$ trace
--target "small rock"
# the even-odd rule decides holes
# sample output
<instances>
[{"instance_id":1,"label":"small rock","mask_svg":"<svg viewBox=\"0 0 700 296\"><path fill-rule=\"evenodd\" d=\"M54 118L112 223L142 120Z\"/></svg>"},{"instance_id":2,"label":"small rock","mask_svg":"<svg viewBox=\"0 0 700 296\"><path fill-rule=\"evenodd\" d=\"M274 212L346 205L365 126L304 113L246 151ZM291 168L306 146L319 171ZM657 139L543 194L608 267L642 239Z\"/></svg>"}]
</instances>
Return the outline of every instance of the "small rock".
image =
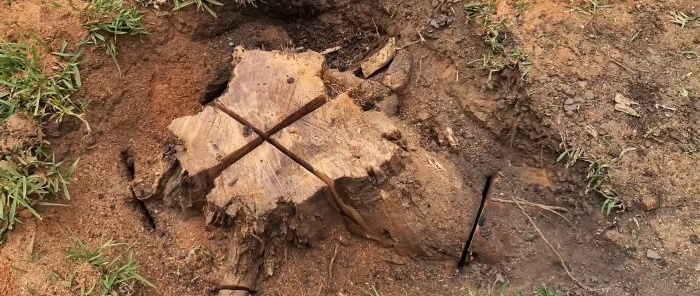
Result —
<instances>
[{"instance_id":1,"label":"small rock","mask_svg":"<svg viewBox=\"0 0 700 296\"><path fill-rule=\"evenodd\" d=\"M696 244L700 244L700 236L696 234L692 234L694 235L691 235L689 239L691 243Z\"/></svg>"},{"instance_id":2,"label":"small rock","mask_svg":"<svg viewBox=\"0 0 700 296\"><path fill-rule=\"evenodd\" d=\"M382 80L382 83L396 93L401 93L407 86L410 76L412 66L413 58L412 54L406 50L402 50L397 52L397 53L387 70L385 75Z\"/></svg>"},{"instance_id":3,"label":"small rock","mask_svg":"<svg viewBox=\"0 0 700 296\"><path fill-rule=\"evenodd\" d=\"M422 110L418 112L416 116L416 119L418 119L418 121L423 121L427 120L430 116L430 114L426 111Z\"/></svg>"},{"instance_id":4,"label":"small rock","mask_svg":"<svg viewBox=\"0 0 700 296\"><path fill-rule=\"evenodd\" d=\"M506 281L504 277L501 273L497 273L495 282L498 283L506 283Z\"/></svg>"},{"instance_id":5,"label":"small rock","mask_svg":"<svg viewBox=\"0 0 700 296\"><path fill-rule=\"evenodd\" d=\"M658 198L654 196L647 196L649 195L642 197L640 202L641 204L642 209L646 211L652 211L658 208L659 206L659 198Z\"/></svg>"},{"instance_id":6,"label":"small rock","mask_svg":"<svg viewBox=\"0 0 700 296\"><path fill-rule=\"evenodd\" d=\"M538 237L537 233L531 232L530 232L525 235L525 240L529 242L535 241Z\"/></svg>"},{"instance_id":7,"label":"small rock","mask_svg":"<svg viewBox=\"0 0 700 296\"><path fill-rule=\"evenodd\" d=\"M497 101L496 105L499 110L504 110L506 109L508 105L506 100L505 99L501 99Z\"/></svg>"},{"instance_id":8,"label":"small rock","mask_svg":"<svg viewBox=\"0 0 700 296\"><path fill-rule=\"evenodd\" d=\"M639 113L630 106L635 105L639 105L638 103L628 98L627 98L621 94L617 93L614 98L615 103L614 107L616 111L624 112L625 113L636 117L640 117Z\"/></svg>"},{"instance_id":9,"label":"small rock","mask_svg":"<svg viewBox=\"0 0 700 296\"><path fill-rule=\"evenodd\" d=\"M661 260L662 258L658 253L650 249L648 249L646 253L646 257L653 260Z\"/></svg>"},{"instance_id":10,"label":"small rock","mask_svg":"<svg viewBox=\"0 0 700 296\"><path fill-rule=\"evenodd\" d=\"M564 105L564 110L567 112L572 112L577 110L578 109L578 105L574 105L572 104L570 105Z\"/></svg>"},{"instance_id":11,"label":"small rock","mask_svg":"<svg viewBox=\"0 0 700 296\"><path fill-rule=\"evenodd\" d=\"M604 232L603 236L608 240L612 242L621 247L623 247L628 244L629 240L628 236L616 230L608 230Z\"/></svg>"},{"instance_id":12,"label":"small rock","mask_svg":"<svg viewBox=\"0 0 700 296\"><path fill-rule=\"evenodd\" d=\"M587 77L585 73L577 72L576 75L577 79L581 81L583 81L587 80Z\"/></svg>"},{"instance_id":13,"label":"small rock","mask_svg":"<svg viewBox=\"0 0 700 296\"><path fill-rule=\"evenodd\" d=\"M561 85L560 88L561 91L568 96L573 96L576 94L574 89L571 87L567 85Z\"/></svg>"},{"instance_id":14,"label":"small rock","mask_svg":"<svg viewBox=\"0 0 700 296\"><path fill-rule=\"evenodd\" d=\"M429 25L436 29L440 29L451 24L453 22L452 21L448 16L444 14L441 14L431 20L430 19Z\"/></svg>"},{"instance_id":15,"label":"small rock","mask_svg":"<svg viewBox=\"0 0 700 296\"><path fill-rule=\"evenodd\" d=\"M96 139L94 135L95 134L90 133L83 137L82 141L86 147L91 147L96 144Z\"/></svg>"},{"instance_id":16,"label":"small rock","mask_svg":"<svg viewBox=\"0 0 700 296\"><path fill-rule=\"evenodd\" d=\"M581 104L579 103L583 103L586 101L582 98L584 97L578 96L577 96L574 98L574 102L578 103Z\"/></svg>"},{"instance_id":17,"label":"small rock","mask_svg":"<svg viewBox=\"0 0 700 296\"><path fill-rule=\"evenodd\" d=\"M575 103L574 99L570 98L567 98L564 103L564 105L571 105Z\"/></svg>"},{"instance_id":18,"label":"small rock","mask_svg":"<svg viewBox=\"0 0 700 296\"><path fill-rule=\"evenodd\" d=\"M385 98L376 105L378 110L384 113L389 116L393 116L397 115L398 111L399 100L397 96L393 94Z\"/></svg>"},{"instance_id":19,"label":"small rock","mask_svg":"<svg viewBox=\"0 0 700 296\"><path fill-rule=\"evenodd\" d=\"M583 95L583 97L586 101L590 101L594 99L595 97L595 96L592 90L586 90Z\"/></svg>"}]
</instances>

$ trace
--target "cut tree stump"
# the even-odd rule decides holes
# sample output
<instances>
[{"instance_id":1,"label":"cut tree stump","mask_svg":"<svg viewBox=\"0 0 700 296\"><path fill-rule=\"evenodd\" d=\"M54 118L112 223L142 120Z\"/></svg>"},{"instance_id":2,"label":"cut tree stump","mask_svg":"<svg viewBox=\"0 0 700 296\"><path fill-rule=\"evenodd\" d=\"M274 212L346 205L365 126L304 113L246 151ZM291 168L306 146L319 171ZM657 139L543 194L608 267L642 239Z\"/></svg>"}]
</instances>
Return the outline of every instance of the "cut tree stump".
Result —
<instances>
[{"instance_id":1,"label":"cut tree stump","mask_svg":"<svg viewBox=\"0 0 700 296\"><path fill-rule=\"evenodd\" d=\"M318 217L320 212L335 209L358 225L365 236L378 240L379 230L373 228L356 209L347 195L374 187L392 174L400 148L392 141L401 137L398 129L381 113L374 111L364 111L354 103L350 93L343 93L334 98L329 98L321 75L324 70L324 57L316 52L297 53L269 52L237 48L234 55L234 69L226 91L199 114L175 119L169 127L173 134L181 140L183 148L175 155L180 165L177 171L183 185L197 183L206 184L196 192L205 195L207 217L226 217L228 221L234 221L238 233L233 243L237 246L230 256L230 271L223 284L250 286L254 284L258 273L262 246L259 237L266 238L272 234L291 236L297 241L309 241L304 236L314 235L315 230L300 226L302 217Z\"/></svg>"}]
</instances>

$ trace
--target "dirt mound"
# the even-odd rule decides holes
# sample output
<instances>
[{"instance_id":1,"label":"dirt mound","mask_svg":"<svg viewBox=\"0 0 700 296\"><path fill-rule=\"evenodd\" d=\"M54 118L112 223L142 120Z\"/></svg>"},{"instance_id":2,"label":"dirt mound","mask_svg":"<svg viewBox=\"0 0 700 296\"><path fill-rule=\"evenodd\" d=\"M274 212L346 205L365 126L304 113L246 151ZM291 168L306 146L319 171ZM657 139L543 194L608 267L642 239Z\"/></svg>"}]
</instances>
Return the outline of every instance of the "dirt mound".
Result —
<instances>
[{"instance_id":1,"label":"dirt mound","mask_svg":"<svg viewBox=\"0 0 700 296\"><path fill-rule=\"evenodd\" d=\"M26 149L29 149L34 146L41 144L43 139L43 134L39 125L28 115L15 113L6 119L0 126L0 157L9 154Z\"/></svg>"}]
</instances>

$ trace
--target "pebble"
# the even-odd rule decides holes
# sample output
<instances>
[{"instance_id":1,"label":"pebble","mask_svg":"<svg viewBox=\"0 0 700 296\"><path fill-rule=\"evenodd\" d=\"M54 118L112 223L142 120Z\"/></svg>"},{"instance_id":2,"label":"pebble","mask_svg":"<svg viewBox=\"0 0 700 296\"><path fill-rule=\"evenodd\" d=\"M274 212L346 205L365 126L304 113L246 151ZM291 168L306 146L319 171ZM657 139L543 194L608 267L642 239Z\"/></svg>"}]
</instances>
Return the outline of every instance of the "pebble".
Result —
<instances>
[{"instance_id":1,"label":"pebble","mask_svg":"<svg viewBox=\"0 0 700 296\"><path fill-rule=\"evenodd\" d=\"M566 104L568 105L564 105L564 110L567 112L572 112L578 109L578 105L570 104Z\"/></svg>"},{"instance_id":2,"label":"pebble","mask_svg":"<svg viewBox=\"0 0 700 296\"><path fill-rule=\"evenodd\" d=\"M573 88L567 85L561 85L560 88L561 91L565 94L569 96L574 96L576 94Z\"/></svg>"},{"instance_id":3,"label":"pebble","mask_svg":"<svg viewBox=\"0 0 700 296\"><path fill-rule=\"evenodd\" d=\"M500 110L504 110L506 109L508 105L506 100L504 99L499 99L496 104L498 109Z\"/></svg>"},{"instance_id":4,"label":"pebble","mask_svg":"<svg viewBox=\"0 0 700 296\"><path fill-rule=\"evenodd\" d=\"M586 90L583 95L583 98L588 101L594 100L595 96L592 90Z\"/></svg>"},{"instance_id":5,"label":"pebble","mask_svg":"<svg viewBox=\"0 0 700 296\"><path fill-rule=\"evenodd\" d=\"M564 103L566 105L571 105L575 103L574 99L570 98L567 98Z\"/></svg>"},{"instance_id":6,"label":"pebble","mask_svg":"<svg viewBox=\"0 0 700 296\"><path fill-rule=\"evenodd\" d=\"M658 253L650 249L648 249L646 253L646 257L653 260L661 260L662 258Z\"/></svg>"},{"instance_id":7,"label":"pebble","mask_svg":"<svg viewBox=\"0 0 700 296\"><path fill-rule=\"evenodd\" d=\"M506 283L506 281L504 277L501 273L497 273L495 282L498 283Z\"/></svg>"},{"instance_id":8,"label":"pebble","mask_svg":"<svg viewBox=\"0 0 700 296\"><path fill-rule=\"evenodd\" d=\"M641 198L641 206L643 210L648 211L652 211L658 208L659 206L659 200L657 197L653 196L648 196L648 195Z\"/></svg>"},{"instance_id":9,"label":"pebble","mask_svg":"<svg viewBox=\"0 0 700 296\"><path fill-rule=\"evenodd\" d=\"M440 29L451 24L453 22L452 21L448 16L444 14L441 14L429 21L430 26L431 26L436 29Z\"/></svg>"},{"instance_id":10,"label":"pebble","mask_svg":"<svg viewBox=\"0 0 700 296\"><path fill-rule=\"evenodd\" d=\"M413 59L412 54L406 50L402 50L398 52L389 66L382 80L383 84L396 93L401 93L406 87L410 77Z\"/></svg>"},{"instance_id":11,"label":"pebble","mask_svg":"<svg viewBox=\"0 0 700 296\"><path fill-rule=\"evenodd\" d=\"M417 113L416 117L419 121L423 121L427 120L430 116L430 114L426 111L422 110Z\"/></svg>"},{"instance_id":12,"label":"pebble","mask_svg":"<svg viewBox=\"0 0 700 296\"><path fill-rule=\"evenodd\" d=\"M525 240L531 242L537 239L538 237L537 233L531 232L530 232L525 235Z\"/></svg>"},{"instance_id":13,"label":"pebble","mask_svg":"<svg viewBox=\"0 0 700 296\"><path fill-rule=\"evenodd\" d=\"M691 235L689 239L691 243L696 244L700 244L700 236L696 234L692 234L694 235Z\"/></svg>"}]
</instances>

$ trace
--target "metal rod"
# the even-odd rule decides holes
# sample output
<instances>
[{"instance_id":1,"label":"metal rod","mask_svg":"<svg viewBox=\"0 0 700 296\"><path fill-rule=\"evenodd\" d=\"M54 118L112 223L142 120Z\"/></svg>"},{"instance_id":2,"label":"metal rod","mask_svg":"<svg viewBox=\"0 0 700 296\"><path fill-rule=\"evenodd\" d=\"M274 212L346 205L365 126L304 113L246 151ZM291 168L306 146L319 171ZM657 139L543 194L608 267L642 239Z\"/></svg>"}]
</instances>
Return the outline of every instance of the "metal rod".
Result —
<instances>
[{"instance_id":1,"label":"metal rod","mask_svg":"<svg viewBox=\"0 0 700 296\"><path fill-rule=\"evenodd\" d=\"M487 200L490 188L494 180L495 174L487 176L486 182L483 189L480 203L479 208L477 212L470 232L465 244L460 258L457 265L458 270L461 270L466 264L467 266L470 250L469 252L474 236L478 229L481 219L482 214Z\"/></svg>"}]
</instances>

